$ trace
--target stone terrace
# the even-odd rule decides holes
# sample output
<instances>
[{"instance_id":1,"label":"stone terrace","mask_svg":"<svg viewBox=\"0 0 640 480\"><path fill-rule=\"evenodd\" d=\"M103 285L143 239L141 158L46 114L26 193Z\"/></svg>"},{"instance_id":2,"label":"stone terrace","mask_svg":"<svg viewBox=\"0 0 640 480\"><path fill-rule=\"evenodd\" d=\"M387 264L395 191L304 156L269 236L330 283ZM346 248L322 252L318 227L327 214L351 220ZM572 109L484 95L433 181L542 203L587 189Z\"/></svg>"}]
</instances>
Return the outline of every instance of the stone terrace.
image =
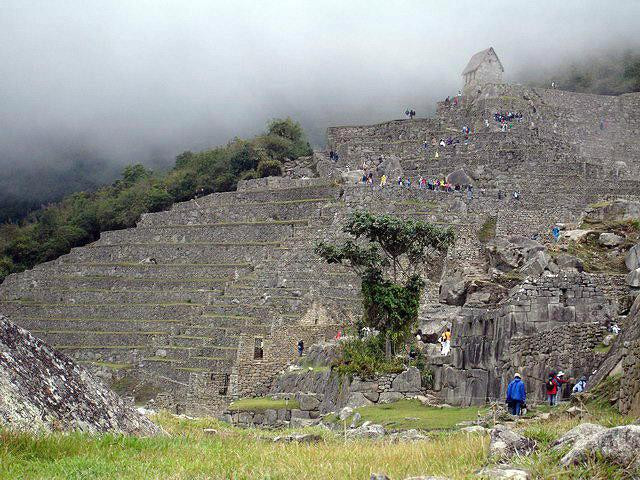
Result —
<instances>
[{"instance_id":1,"label":"stone terrace","mask_svg":"<svg viewBox=\"0 0 640 480\"><path fill-rule=\"evenodd\" d=\"M446 263L462 266L467 275L485 275L486 266L478 234L488 220L496 220L496 236L546 234L555 222L576 223L587 204L610 197L639 197L638 95L605 98L510 86L497 86L479 99L464 101L456 108L440 106L436 118L396 121L364 127L336 127L328 129L328 148L340 153L340 162L331 165L322 151L304 163L323 176L315 178L271 178L242 182L237 192L215 194L175 205L169 211L144 215L136 228L104 233L97 242L21 274L12 275L0 287L0 312L90 367L117 370L154 385L166 407L197 413L219 413L232 397L268 393L275 375L295 357L298 339L308 344L330 337L360 315L358 279L346 270L324 264L312 251L316 240L341 238L341 228L350 211L361 208L453 226L459 238ZM438 177L462 168L475 180L475 196L395 187L392 177L384 190L352 183L345 171L382 157L395 157L404 175ZM476 358L483 379L475 390L467 384L453 387L460 374L449 372L450 385L441 387L445 397L492 397L503 371L487 376L488 359ZM521 110L525 118L509 132L499 132L493 122L487 130L483 120L495 111ZM441 307L434 300L440 278L432 278L421 312L424 321ZM433 147L430 139L457 135L462 141L455 147ZM466 141L458 132L465 123L475 130ZM608 127L600 131L599 119L606 118ZM520 201L509 194L519 190Z\"/></svg>"}]
</instances>

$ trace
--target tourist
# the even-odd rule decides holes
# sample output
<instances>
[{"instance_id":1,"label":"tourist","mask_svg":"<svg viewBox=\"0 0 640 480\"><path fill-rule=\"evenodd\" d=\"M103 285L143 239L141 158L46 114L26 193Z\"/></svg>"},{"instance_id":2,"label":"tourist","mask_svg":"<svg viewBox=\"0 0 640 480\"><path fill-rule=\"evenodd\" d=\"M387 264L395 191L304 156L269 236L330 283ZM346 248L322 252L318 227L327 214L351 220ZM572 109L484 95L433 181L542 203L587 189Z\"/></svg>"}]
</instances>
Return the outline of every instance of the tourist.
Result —
<instances>
[{"instance_id":1,"label":"tourist","mask_svg":"<svg viewBox=\"0 0 640 480\"><path fill-rule=\"evenodd\" d=\"M386 174L383 174L380 181L380 187L383 188L385 187L387 181L387 177Z\"/></svg>"},{"instance_id":2,"label":"tourist","mask_svg":"<svg viewBox=\"0 0 640 480\"><path fill-rule=\"evenodd\" d=\"M547 398L550 406L554 406L558 403L556 398L558 389L558 385L556 381L556 377L555 372L550 372L547 382L545 383L546 391Z\"/></svg>"},{"instance_id":3,"label":"tourist","mask_svg":"<svg viewBox=\"0 0 640 480\"><path fill-rule=\"evenodd\" d=\"M338 162L339 158L339 155L336 153L334 153L334 161L337 162Z\"/></svg>"},{"instance_id":4,"label":"tourist","mask_svg":"<svg viewBox=\"0 0 640 480\"><path fill-rule=\"evenodd\" d=\"M472 200L473 194L473 189L472 185L468 185L467 188L467 198L468 200Z\"/></svg>"},{"instance_id":5,"label":"tourist","mask_svg":"<svg viewBox=\"0 0 640 480\"><path fill-rule=\"evenodd\" d=\"M407 117L411 114L410 113L409 109L406 109L405 113L405 117L406 115Z\"/></svg>"},{"instance_id":6,"label":"tourist","mask_svg":"<svg viewBox=\"0 0 640 480\"><path fill-rule=\"evenodd\" d=\"M411 184L410 177L407 177L406 182L406 188L410 188L411 186Z\"/></svg>"},{"instance_id":7,"label":"tourist","mask_svg":"<svg viewBox=\"0 0 640 480\"><path fill-rule=\"evenodd\" d=\"M559 240L560 234L560 230L558 226L554 226L552 229L552 235L556 244Z\"/></svg>"},{"instance_id":8,"label":"tourist","mask_svg":"<svg viewBox=\"0 0 640 480\"><path fill-rule=\"evenodd\" d=\"M509 384L507 389L506 402L509 408L511 414L517 416L521 415L522 407L526 400L526 391L524 383L521 378L520 373L515 373L514 378Z\"/></svg>"},{"instance_id":9,"label":"tourist","mask_svg":"<svg viewBox=\"0 0 640 480\"><path fill-rule=\"evenodd\" d=\"M558 389L557 393L561 401L563 397L563 391L565 383L566 384L570 382L564 378L564 372L560 371L557 375L555 379ZM556 399L556 405L557 403L557 397Z\"/></svg>"},{"instance_id":10,"label":"tourist","mask_svg":"<svg viewBox=\"0 0 640 480\"><path fill-rule=\"evenodd\" d=\"M304 344L303 340L300 340L297 345L297 350L300 357L303 355L304 348Z\"/></svg>"},{"instance_id":11,"label":"tourist","mask_svg":"<svg viewBox=\"0 0 640 480\"><path fill-rule=\"evenodd\" d=\"M610 331L616 335L618 335L620 332L620 327L616 324L615 323L610 327Z\"/></svg>"},{"instance_id":12,"label":"tourist","mask_svg":"<svg viewBox=\"0 0 640 480\"><path fill-rule=\"evenodd\" d=\"M586 384L587 380L585 376L582 376L574 386L572 390L572 393L580 393L584 391L586 387Z\"/></svg>"},{"instance_id":13,"label":"tourist","mask_svg":"<svg viewBox=\"0 0 640 480\"><path fill-rule=\"evenodd\" d=\"M428 151L428 143L426 139L423 142L423 149L426 151Z\"/></svg>"},{"instance_id":14,"label":"tourist","mask_svg":"<svg viewBox=\"0 0 640 480\"><path fill-rule=\"evenodd\" d=\"M443 333L441 337L441 354L444 355L448 355L450 351L450 349L451 333L450 328L447 328Z\"/></svg>"},{"instance_id":15,"label":"tourist","mask_svg":"<svg viewBox=\"0 0 640 480\"><path fill-rule=\"evenodd\" d=\"M334 156L335 156L334 152L332 150L329 152L329 156L330 160L334 160Z\"/></svg>"},{"instance_id":16,"label":"tourist","mask_svg":"<svg viewBox=\"0 0 640 480\"><path fill-rule=\"evenodd\" d=\"M398 186L402 187L403 183L402 177L400 176L398 176L397 182Z\"/></svg>"},{"instance_id":17,"label":"tourist","mask_svg":"<svg viewBox=\"0 0 640 480\"><path fill-rule=\"evenodd\" d=\"M418 181L418 189L422 189L423 187L423 182L424 180L422 176L420 174Z\"/></svg>"}]
</instances>

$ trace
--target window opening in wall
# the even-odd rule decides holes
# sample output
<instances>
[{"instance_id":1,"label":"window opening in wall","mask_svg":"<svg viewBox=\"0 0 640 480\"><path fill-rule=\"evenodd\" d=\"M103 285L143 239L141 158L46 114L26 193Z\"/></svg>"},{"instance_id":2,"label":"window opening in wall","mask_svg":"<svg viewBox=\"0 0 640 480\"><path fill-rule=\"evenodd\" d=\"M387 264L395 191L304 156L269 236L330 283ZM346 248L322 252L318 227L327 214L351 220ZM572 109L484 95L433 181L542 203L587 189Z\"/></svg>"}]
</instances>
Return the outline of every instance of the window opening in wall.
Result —
<instances>
[{"instance_id":1,"label":"window opening in wall","mask_svg":"<svg viewBox=\"0 0 640 480\"><path fill-rule=\"evenodd\" d=\"M230 374L224 374L223 377L223 382L219 392L220 395L226 395L228 394L228 390L230 378Z\"/></svg>"},{"instance_id":2,"label":"window opening in wall","mask_svg":"<svg viewBox=\"0 0 640 480\"><path fill-rule=\"evenodd\" d=\"M263 339L261 338L255 338L254 349L254 359L259 360L263 359Z\"/></svg>"}]
</instances>

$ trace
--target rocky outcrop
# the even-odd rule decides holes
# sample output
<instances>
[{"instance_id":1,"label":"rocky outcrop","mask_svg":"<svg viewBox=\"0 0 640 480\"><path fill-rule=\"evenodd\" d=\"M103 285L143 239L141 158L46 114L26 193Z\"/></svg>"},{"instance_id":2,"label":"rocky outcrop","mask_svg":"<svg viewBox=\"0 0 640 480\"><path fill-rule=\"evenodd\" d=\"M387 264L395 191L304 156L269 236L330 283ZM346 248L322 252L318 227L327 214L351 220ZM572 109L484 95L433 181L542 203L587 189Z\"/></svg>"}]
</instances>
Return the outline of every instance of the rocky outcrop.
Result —
<instances>
[{"instance_id":1,"label":"rocky outcrop","mask_svg":"<svg viewBox=\"0 0 640 480\"><path fill-rule=\"evenodd\" d=\"M567 466L579 463L591 457L597 456L602 459L621 466L627 468L635 469L640 467L640 459L637 454L640 449L640 426L633 425L612 428L592 435L581 441L576 442L573 447L560 461L562 465Z\"/></svg>"},{"instance_id":2,"label":"rocky outcrop","mask_svg":"<svg viewBox=\"0 0 640 480\"><path fill-rule=\"evenodd\" d=\"M640 267L640 244L637 244L630 248L625 257L625 264L628 270L631 271L635 270Z\"/></svg>"},{"instance_id":3,"label":"rocky outcrop","mask_svg":"<svg viewBox=\"0 0 640 480\"><path fill-rule=\"evenodd\" d=\"M578 442L583 441L589 437L602 432L606 430L606 428L598 424L584 423L575 427L567 432L555 441L552 448L558 450L568 447L572 447Z\"/></svg>"},{"instance_id":4,"label":"rocky outcrop","mask_svg":"<svg viewBox=\"0 0 640 480\"><path fill-rule=\"evenodd\" d=\"M140 435L152 435L161 433L161 429L122 400L84 369L28 332L9 321L6 317L0 316L0 426L14 430L40 432L77 430L90 433L100 433L107 432Z\"/></svg>"},{"instance_id":5,"label":"rocky outcrop","mask_svg":"<svg viewBox=\"0 0 640 480\"><path fill-rule=\"evenodd\" d=\"M490 431L490 454L503 459L508 459L515 455L526 455L532 452L536 447L536 442L502 425L498 425Z\"/></svg>"},{"instance_id":6,"label":"rocky outcrop","mask_svg":"<svg viewBox=\"0 0 640 480\"><path fill-rule=\"evenodd\" d=\"M510 296L494 309L464 307L459 317L452 325L451 361L435 368L435 386L446 403L460 405L480 404L490 400L503 399L509 382L516 371L521 372L530 400L542 400L544 393L543 384L549 369L561 368L570 376L579 377L593 371L602 361L602 355L593 350L607 334L606 326L611 320L611 308L604 294L593 284L590 275L566 272L556 276L546 276L530 279L512 289Z\"/></svg>"}]
</instances>

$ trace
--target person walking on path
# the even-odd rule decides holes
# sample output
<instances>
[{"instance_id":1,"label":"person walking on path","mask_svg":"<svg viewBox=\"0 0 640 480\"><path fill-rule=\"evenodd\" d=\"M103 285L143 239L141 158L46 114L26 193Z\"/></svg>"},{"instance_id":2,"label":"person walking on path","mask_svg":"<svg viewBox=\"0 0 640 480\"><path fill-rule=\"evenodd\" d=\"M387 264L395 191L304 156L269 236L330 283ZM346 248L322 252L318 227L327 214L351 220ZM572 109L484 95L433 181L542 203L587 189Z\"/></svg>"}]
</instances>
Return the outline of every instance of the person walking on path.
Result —
<instances>
[{"instance_id":1,"label":"person walking on path","mask_svg":"<svg viewBox=\"0 0 640 480\"><path fill-rule=\"evenodd\" d=\"M514 373L514 379L509 384L507 389L506 402L508 404L510 412L513 415L520 416L522 407L526 400L526 389L519 373Z\"/></svg>"},{"instance_id":2,"label":"person walking on path","mask_svg":"<svg viewBox=\"0 0 640 480\"><path fill-rule=\"evenodd\" d=\"M560 234L560 230L558 226L554 226L552 230L552 234L554 239L556 243L559 241Z\"/></svg>"},{"instance_id":3,"label":"person walking on path","mask_svg":"<svg viewBox=\"0 0 640 480\"><path fill-rule=\"evenodd\" d=\"M383 174L380 181L380 187L383 188L385 187L387 180L386 174Z\"/></svg>"},{"instance_id":4,"label":"person walking on path","mask_svg":"<svg viewBox=\"0 0 640 480\"><path fill-rule=\"evenodd\" d=\"M297 345L297 350L300 357L302 356L304 349L304 344L303 340L300 340Z\"/></svg>"}]
</instances>

